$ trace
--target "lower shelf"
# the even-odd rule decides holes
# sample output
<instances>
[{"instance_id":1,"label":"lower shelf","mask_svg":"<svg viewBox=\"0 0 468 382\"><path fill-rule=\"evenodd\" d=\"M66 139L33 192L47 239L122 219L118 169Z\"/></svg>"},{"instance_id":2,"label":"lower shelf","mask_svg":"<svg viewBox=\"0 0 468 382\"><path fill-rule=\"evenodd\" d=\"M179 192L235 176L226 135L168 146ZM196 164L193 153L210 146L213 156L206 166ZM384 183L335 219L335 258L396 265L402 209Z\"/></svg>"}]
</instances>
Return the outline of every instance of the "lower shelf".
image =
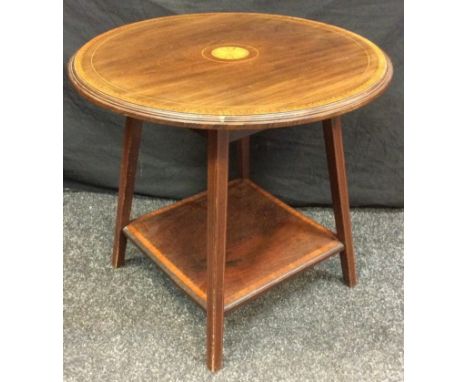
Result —
<instances>
[{"instance_id":1,"label":"lower shelf","mask_svg":"<svg viewBox=\"0 0 468 382\"><path fill-rule=\"evenodd\" d=\"M225 312L262 292L292 275L342 250L343 246L332 232L288 206L249 180L236 180L229 183L228 205L227 243L225 278ZM206 264L207 198L204 192L143 216L131 222L124 230L126 236L151 258L181 287L205 309L207 284Z\"/></svg>"}]
</instances>

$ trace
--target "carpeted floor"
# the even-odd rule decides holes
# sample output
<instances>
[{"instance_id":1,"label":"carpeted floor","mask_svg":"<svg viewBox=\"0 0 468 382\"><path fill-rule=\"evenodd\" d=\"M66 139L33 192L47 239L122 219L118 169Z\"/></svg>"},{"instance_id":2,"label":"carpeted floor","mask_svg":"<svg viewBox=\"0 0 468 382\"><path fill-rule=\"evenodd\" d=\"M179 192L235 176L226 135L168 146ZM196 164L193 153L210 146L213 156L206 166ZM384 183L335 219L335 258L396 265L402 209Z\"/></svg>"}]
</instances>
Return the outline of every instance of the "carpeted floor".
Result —
<instances>
[{"instance_id":1,"label":"carpeted floor","mask_svg":"<svg viewBox=\"0 0 468 382\"><path fill-rule=\"evenodd\" d=\"M358 262L359 285L351 290L342 283L338 255L273 289L265 295L228 315L225 324L224 369L214 376L205 368L205 314L152 262L129 244L126 266L114 271L110 264L116 196L109 194L64 191L64 381L306 381L403 381L403 212L399 210L375 209L356 209L352 211L353 230ZM134 204L134 213L138 215L170 203L170 201L138 197ZM333 227L332 210L323 208L308 208L300 210L328 227Z\"/></svg>"}]
</instances>

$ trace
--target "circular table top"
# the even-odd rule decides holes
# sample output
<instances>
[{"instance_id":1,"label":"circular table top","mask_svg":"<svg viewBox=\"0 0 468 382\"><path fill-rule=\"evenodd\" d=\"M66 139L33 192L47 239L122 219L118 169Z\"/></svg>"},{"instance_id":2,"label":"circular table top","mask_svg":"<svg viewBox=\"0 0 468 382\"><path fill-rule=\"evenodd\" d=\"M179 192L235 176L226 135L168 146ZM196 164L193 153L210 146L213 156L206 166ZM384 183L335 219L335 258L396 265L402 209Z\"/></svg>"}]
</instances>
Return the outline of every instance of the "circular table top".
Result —
<instances>
[{"instance_id":1,"label":"circular table top","mask_svg":"<svg viewBox=\"0 0 468 382\"><path fill-rule=\"evenodd\" d=\"M80 93L94 103L122 114L143 120L178 126L209 129L258 129L296 125L321 120L346 113L367 104L384 91L392 77L392 66L388 57L372 42L347 30L319 22L288 16L248 13L209 13L162 17L125 25L102 34L89 41L71 58L69 65L69 78Z\"/></svg>"}]
</instances>

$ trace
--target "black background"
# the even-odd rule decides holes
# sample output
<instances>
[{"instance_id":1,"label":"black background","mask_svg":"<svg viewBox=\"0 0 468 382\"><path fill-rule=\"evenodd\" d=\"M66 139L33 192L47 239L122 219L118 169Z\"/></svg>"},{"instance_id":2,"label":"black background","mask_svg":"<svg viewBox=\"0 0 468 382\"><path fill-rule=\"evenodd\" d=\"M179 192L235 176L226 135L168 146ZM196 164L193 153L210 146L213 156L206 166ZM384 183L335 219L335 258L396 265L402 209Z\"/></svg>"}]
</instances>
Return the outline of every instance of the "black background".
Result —
<instances>
[{"instance_id":1,"label":"black background","mask_svg":"<svg viewBox=\"0 0 468 382\"><path fill-rule=\"evenodd\" d=\"M351 206L403 206L403 1L399 0L278 1L218 0L201 1L191 0L64 0L64 177L67 183L79 188L81 184L116 189L118 182L118 174L124 118L92 105L80 97L71 87L66 76L66 62L76 50L91 38L107 30L130 22L166 15L215 11L249 11L285 14L331 23L361 34L380 46L391 57L394 67L394 79L386 93L368 106L343 117L344 136ZM284 200L295 205L330 204L330 196L321 124L303 126L265 131L252 137L251 159L252 177L257 183ZM144 127L136 189L137 193L163 197L180 198L204 190L206 185L206 161L205 138L189 130L145 123ZM231 173L236 174L235 156L231 155Z\"/></svg>"}]
</instances>

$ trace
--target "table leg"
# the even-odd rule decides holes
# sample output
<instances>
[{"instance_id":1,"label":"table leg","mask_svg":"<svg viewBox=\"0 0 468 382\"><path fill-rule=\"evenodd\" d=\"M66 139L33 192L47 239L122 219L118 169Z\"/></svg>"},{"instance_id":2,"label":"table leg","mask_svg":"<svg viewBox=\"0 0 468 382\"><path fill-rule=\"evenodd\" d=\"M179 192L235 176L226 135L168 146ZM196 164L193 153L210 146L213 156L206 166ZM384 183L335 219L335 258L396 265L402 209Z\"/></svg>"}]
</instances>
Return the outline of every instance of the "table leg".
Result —
<instances>
[{"instance_id":1,"label":"table leg","mask_svg":"<svg viewBox=\"0 0 468 382\"><path fill-rule=\"evenodd\" d=\"M347 181L342 135L341 120L338 116L334 118L323 121L323 129L325 141L328 163L329 174L333 204L337 234L338 238L344 245L344 249L340 256L344 281L350 287L356 286L357 280L355 264L355 259L353 247Z\"/></svg>"},{"instance_id":2,"label":"table leg","mask_svg":"<svg viewBox=\"0 0 468 382\"><path fill-rule=\"evenodd\" d=\"M208 134L208 179L207 196L208 200L207 231L207 271L208 277L207 300L207 366L212 371L218 371L222 366L224 315L224 279L226 247L227 213L229 154L229 132L212 130Z\"/></svg>"},{"instance_id":3,"label":"table leg","mask_svg":"<svg viewBox=\"0 0 468 382\"><path fill-rule=\"evenodd\" d=\"M137 166L139 147L141 139L142 127L142 122L138 120L127 117L126 120L124 132L123 149L120 167L119 189L117 211L115 230L114 244L112 258L112 265L116 268L122 266L125 260L125 252L127 240L122 230L129 223Z\"/></svg>"},{"instance_id":4,"label":"table leg","mask_svg":"<svg viewBox=\"0 0 468 382\"><path fill-rule=\"evenodd\" d=\"M236 142L237 148L237 160L239 176L242 178L249 178L250 168L250 137L249 136L242 138Z\"/></svg>"}]
</instances>

